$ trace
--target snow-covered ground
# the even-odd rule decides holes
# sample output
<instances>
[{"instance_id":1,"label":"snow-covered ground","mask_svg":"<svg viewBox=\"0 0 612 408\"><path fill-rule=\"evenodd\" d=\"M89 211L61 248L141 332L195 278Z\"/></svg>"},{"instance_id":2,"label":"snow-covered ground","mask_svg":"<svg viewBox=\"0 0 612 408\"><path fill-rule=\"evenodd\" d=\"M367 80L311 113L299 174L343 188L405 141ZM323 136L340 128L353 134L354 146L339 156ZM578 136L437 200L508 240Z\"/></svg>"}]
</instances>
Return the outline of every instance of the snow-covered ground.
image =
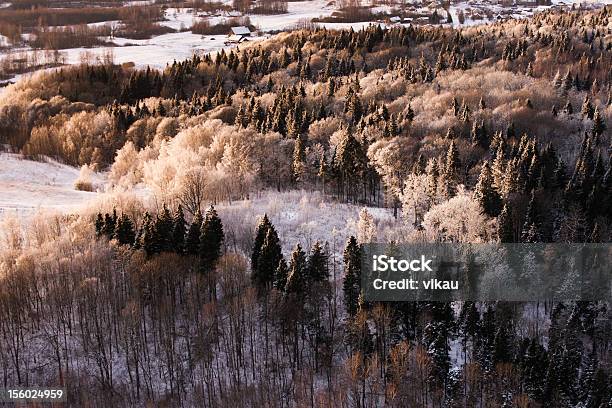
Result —
<instances>
[{"instance_id":1,"label":"snow-covered ground","mask_svg":"<svg viewBox=\"0 0 612 408\"><path fill-rule=\"evenodd\" d=\"M76 208L97 197L100 193L77 191L74 186L74 182L78 179L80 170L76 168L62 164L52 160L38 161L26 160L15 154L0 153L0 214L14 212L27 212L38 209L52 209L64 212ZM92 181L96 185L103 186L104 180L100 175L94 175Z\"/></svg>"},{"instance_id":2,"label":"snow-covered ground","mask_svg":"<svg viewBox=\"0 0 612 408\"><path fill-rule=\"evenodd\" d=\"M340 256L348 236L357 235L359 214L363 206L337 202L319 192L310 192L298 190L284 192L266 191L253 194L249 200L235 201L231 203L219 203L215 207L223 221L227 239L234 239L238 242L245 241L244 237L250 236L255 229L258 220L265 213L276 228L285 253L289 253L298 242L303 248L310 248L315 241L329 241L331 252ZM402 221L393 219L392 209L369 207L367 209L377 226L377 235L379 239L386 239L391 231L401 227Z\"/></svg>"},{"instance_id":3,"label":"snow-covered ground","mask_svg":"<svg viewBox=\"0 0 612 408\"><path fill-rule=\"evenodd\" d=\"M192 24L198 20L198 16L193 13L193 9L185 8L180 9L174 8L168 8L165 12L166 21L160 22L160 25L165 26L177 31L187 29L192 26Z\"/></svg>"},{"instance_id":4,"label":"snow-covered ground","mask_svg":"<svg viewBox=\"0 0 612 408\"><path fill-rule=\"evenodd\" d=\"M260 27L264 31L269 31L290 29L300 22L312 20L314 18L327 16L331 15L335 8L326 6L330 1L322 0L314 0L310 1L288 2L288 13L276 15L257 15L249 16L253 24Z\"/></svg>"},{"instance_id":5,"label":"snow-covered ground","mask_svg":"<svg viewBox=\"0 0 612 408\"><path fill-rule=\"evenodd\" d=\"M167 64L171 64L174 60L180 61L191 57L195 54L204 54L219 51L224 48L229 48L223 43L227 40L225 36L203 36L187 32L178 32L157 36L147 40L134 40L122 38L116 38L112 40L118 47L80 48L75 48L61 51L65 54L67 64L77 64L87 57L93 62L97 59L103 59L105 55L111 52L115 63L120 64L132 62L139 68L147 67L163 69ZM258 36L251 40L259 40Z\"/></svg>"}]
</instances>

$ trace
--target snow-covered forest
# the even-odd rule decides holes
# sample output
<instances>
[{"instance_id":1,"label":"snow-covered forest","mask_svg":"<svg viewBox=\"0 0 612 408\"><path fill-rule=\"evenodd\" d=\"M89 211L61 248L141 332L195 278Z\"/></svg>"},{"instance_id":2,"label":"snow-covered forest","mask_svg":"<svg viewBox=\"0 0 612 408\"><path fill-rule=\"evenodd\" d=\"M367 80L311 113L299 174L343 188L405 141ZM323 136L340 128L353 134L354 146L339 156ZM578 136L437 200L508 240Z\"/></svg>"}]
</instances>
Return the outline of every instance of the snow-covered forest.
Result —
<instances>
[{"instance_id":1,"label":"snow-covered forest","mask_svg":"<svg viewBox=\"0 0 612 408\"><path fill-rule=\"evenodd\" d=\"M612 403L609 303L603 302L394 302L369 303L360 295L362 243L460 242L465 243L610 242L612 234L612 6L587 9L547 10L526 19L455 28L448 26L369 26L357 31L308 28L287 32L235 49L175 62L161 71L107 63L76 65L38 73L7 87L0 96L0 205L7 204L0 217L0 386L65 386L70 406L329 407L605 407ZM49 211L10 212L18 197L28 198L28 179L45 192L44 168L53 168L73 194L52 191L66 201Z\"/></svg>"}]
</instances>

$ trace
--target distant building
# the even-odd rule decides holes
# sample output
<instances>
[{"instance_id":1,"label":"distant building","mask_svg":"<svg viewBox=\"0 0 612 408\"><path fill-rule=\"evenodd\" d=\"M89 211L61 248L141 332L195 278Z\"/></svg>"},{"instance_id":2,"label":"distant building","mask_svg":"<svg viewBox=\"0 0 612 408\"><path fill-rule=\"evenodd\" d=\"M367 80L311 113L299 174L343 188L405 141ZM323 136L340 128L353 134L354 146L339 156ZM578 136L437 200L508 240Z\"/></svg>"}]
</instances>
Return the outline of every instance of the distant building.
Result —
<instances>
[{"instance_id":1,"label":"distant building","mask_svg":"<svg viewBox=\"0 0 612 408\"><path fill-rule=\"evenodd\" d=\"M224 43L229 44L236 43L240 43L244 41L248 41L248 39L252 34L249 28L245 26L238 26L236 27L231 27L231 32L228 36L228 40Z\"/></svg>"},{"instance_id":2,"label":"distant building","mask_svg":"<svg viewBox=\"0 0 612 408\"><path fill-rule=\"evenodd\" d=\"M244 37L250 37L252 33L251 32L249 28L245 26L236 26L238 27L233 27L231 28L232 34L233 35Z\"/></svg>"}]
</instances>

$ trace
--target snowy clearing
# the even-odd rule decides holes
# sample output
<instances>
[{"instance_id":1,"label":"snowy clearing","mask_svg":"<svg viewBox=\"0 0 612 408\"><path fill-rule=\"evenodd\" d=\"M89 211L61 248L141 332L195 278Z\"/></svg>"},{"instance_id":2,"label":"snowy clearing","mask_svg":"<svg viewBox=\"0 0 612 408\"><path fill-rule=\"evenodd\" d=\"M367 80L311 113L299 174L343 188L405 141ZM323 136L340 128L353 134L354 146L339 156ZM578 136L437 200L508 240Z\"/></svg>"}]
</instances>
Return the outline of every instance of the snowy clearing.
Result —
<instances>
[{"instance_id":1,"label":"snowy clearing","mask_svg":"<svg viewBox=\"0 0 612 408\"><path fill-rule=\"evenodd\" d=\"M51 209L65 211L69 211L101 195L96 192L75 191L74 183L79 177L79 169L50 160L43 162L27 160L16 154L0 153L0 213L19 212L27 212L38 209ZM101 186L105 180L95 173L92 180L94 185Z\"/></svg>"}]
</instances>

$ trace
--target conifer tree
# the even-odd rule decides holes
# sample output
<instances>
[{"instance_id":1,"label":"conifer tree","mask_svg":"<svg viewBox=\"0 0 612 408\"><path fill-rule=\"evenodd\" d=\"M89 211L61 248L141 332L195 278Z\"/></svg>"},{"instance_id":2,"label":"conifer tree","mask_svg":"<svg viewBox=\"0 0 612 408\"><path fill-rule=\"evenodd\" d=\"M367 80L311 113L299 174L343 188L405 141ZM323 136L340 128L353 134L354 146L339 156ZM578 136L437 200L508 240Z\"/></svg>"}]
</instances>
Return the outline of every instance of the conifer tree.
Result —
<instances>
[{"instance_id":1,"label":"conifer tree","mask_svg":"<svg viewBox=\"0 0 612 408\"><path fill-rule=\"evenodd\" d=\"M306 255L299 244L297 244L292 253L288 269L288 274L285 288L285 292L289 294L304 295L308 281L306 274Z\"/></svg>"},{"instance_id":2,"label":"conifer tree","mask_svg":"<svg viewBox=\"0 0 612 408\"><path fill-rule=\"evenodd\" d=\"M514 122L511 122L508 126L506 130L506 135L505 139L509 141L510 140L515 137L516 137L516 131L515 127Z\"/></svg>"},{"instance_id":3,"label":"conifer tree","mask_svg":"<svg viewBox=\"0 0 612 408\"><path fill-rule=\"evenodd\" d=\"M415 114L413 109L409 103L407 109L406 107L406 112L405 116L406 120L410 123L414 120Z\"/></svg>"},{"instance_id":4,"label":"conifer tree","mask_svg":"<svg viewBox=\"0 0 612 408\"><path fill-rule=\"evenodd\" d=\"M536 401L541 401L542 399L544 388L544 382L548 365L548 358L546 349L537 342L536 339L531 339L524 356L522 367L522 371L523 385L528 395Z\"/></svg>"},{"instance_id":5,"label":"conifer tree","mask_svg":"<svg viewBox=\"0 0 612 408\"><path fill-rule=\"evenodd\" d=\"M528 243L536 243L542 241L542 236L540 232L540 222L535 200L534 192L532 191L531 197L529 203L527 210L523 227L521 234L521 242Z\"/></svg>"},{"instance_id":6,"label":"conifer tree","mask_svg":"<svg viewBox=\"0 0 612 408\"><path fill-rule=\"evenodd\" d=\"M491 170L495 189L496 189L501 196L503 192L504 179L506 174L505 146L505 143L502 139L496 149L494 161L493 161Z\"/></svg>"},{"instance_id":7,"label":"conifer tree","mask_svg":"<svg viewBox=\"0 0 612 408\"><path fill-rule=\"evenodd\" d=\"M183 254L185 250L186 223L183 210L180 203L173 218L173 226L172 239L174 253Z\"/></svg>"},{"instance_id":8,"label":"conifer tree","mask_svg":"<svg viewBox=\"0 0 612 408\"><path fill-rule=\"evenodd\" d=\"M142 242L141 246L149 257L160 252L158 238L155 229L155 225L150 215L147 211L144 216L141 237Z\"/></svg>"},{"instance_id":9,"label":"conifer tree","mask_svg":"<svg viewBox=\"0 0 612 408\"><path fill-rule=\"evenodd\" d=\"M488 306L485 310L482 316L482 321L480 330L480 334L477 338L476 351L478 361L485 371L488 372L493 369L493 359L495 334L497 331L497 325L495 311L492 306Z\"/></svg>"},{"instance_id":10,"label":"conifer tree","mask_svg":"<svg viewBox=\"0 0 612 408\"><path fill-rule=\"evenodd\" d=\"M103 234L104 230L104 226L105 224L104 219L100 211L97 215L95 222L95 228L96 236L99 237Z\"/></svg>"},{"instance_id":11,"label":"conifer tree","mask_svg":"<svg viewBox=\"0 0 612 408\"><path fill-rule=\"evenodd\" d=\"M200 255L200 272L207 273L214 269L217 262L221 255L224 238L223 226L221 220L218 216L216 211L212 205L207 211L201 228L199 255Z\"/></svg>"},{"instance_id":12,"label":"conifer tree","mask_svg":"<svg viewBox=\"0 0 612 408\"><path fill-rule=\"evenodd\" d=\"M448 332L446 326L439 322L429 322L425 328L423 342L431 359L432 365L429 377L429 381L435 384L441 385L445 384L450 367L450 358L449 354L450 348L448 342Z\"/></svg>"},{"instance_id":13,"label":"conifer tree","mask_svg":"<svg viewBox=\"0 0 612 408\"><path fill-rule=\"evenodd\" d=\"M347 242L344 252L343 258L344 264L344 278L343 282L344 302L349 316L354 317L357 312L358 301L361 291L361 249L355 237L351 236Z\"/></svg>"},{"instance_id":14,"label":"conifer tree","mask_svg":"<svg viewBox=\"0 0 612 408\"><path fill-rule=\"evenodd\" d=\"M584 97L583 103L581 109L581 114L582 114L584 118L593 119L594 111L593 105L591 104L589 96L588 95Z\"/></svg>"},{"instance_id":15,"label":"conifer tree","mask_svg":"<svg viewBox=\"0 0 612 408\"><path fill-rule=\"evenodd\" d=\"M270 226L267 231L257 262L256 268L253 272L253 278L257 284L263 287L271 287L275 280L275 274L280 263L283 258L281 248L277 234L273 226Z\"/></svg>"},{"instance_id":16,"label":"conifer tree","mask_svg":"<svg viewBox=\"0 0 612 408\"><path fill-rule=\"evenodd\" d=\"M288 266L283 256L281 258L278 265L275 271L274 278L274 288L280 291L285 291L289 270Z\"/></svg>"},{"instance_id":17,"label":"conifer tree","mask_svg":"<svg viewBox=\"0 0 612 408\"><path fill-rule=\"evenodd\" d=\"M347 105L346 112L351 120L351 123L357 124L361 118L363 114L363 109L361 101L359 97L356 93L352 93L348 101L347 100Z\"/></svg>"},{"instance_id":18,"label":"conifer tree","mask_svg":"<svg viewBox=\"0 0 612 408\"><path fill-rule=\"evenodd\" d=\"M412 173L416 175L421 175L425 173L427 164L425 157L421 154L419 154L416 161L413 163L412 168Z\"/></svg>"},{"instance_id":19,"label":"conifer tree","mask_svg":"<svg viewBox=\"0 0 612 408\"><path fill-rule=\"evenodd\" d=\"M483 98L481 97L479 102L479 106L480 110L482 110L486 109L486 104Z\"/></svg>"},{"instance_id":20,"label":"conifer tree","mask_svg":"<svg viewBox=\"0 0 612 408\"><path fill-rule=\"evenodd\" d=\"M339 171L344 185L343 187L348 187L349 191L354 190L354 188L359 182L367 163L367 158L362 146L352 133L353 132L345 131L345 135L338 147L339 154L336 158Z\"/></svg>"},{"instance_id":21,"label":"conifer tree","mask_svg":"<svg viewBox=\"0 0 612 408\"><path fill-rule=\"evenodd\" d=\"M307 273L308 279L312 282L323 282L329 280L328 256L325 250L317 240L313 246L307 262Z\"/></svg>"},{"instance_id":22,"label":"conifer tree","mask_svg":"<svg viewBox=\"0 0 612 408\"><path fill-rule=\"evenodd\" d=\"M461 162L459 157L459 153L455 145L454 140L451 140L445 159L444 166L444 170L441 174L440 183L445 191L444 194L447 199L453 197L455 194L456 187L459 181L459 175L461 168Z\"/></svg>"},{"instance_id":23,"label":"conifer tree","mask_svg":"<svg viewBox=\"0 0 612 408\"><path fill-rule=\"evenodd\" d=\"M113 213L111 214L105 214L104 219L104 225L102 230L104 234L109 238L107 239L113 239L117 221L118 217L117 216L116 209L113 209Z\"/></svg>"},{"instance_id":24,"label":"conifer tree","mask_svg":"<svg viewBox=\"0 0 612 408\"><path fill-rule=\"evenodd\" d=\"M594 111L593 118L592 134L595 136L599 136L606 130L606 126L603 118L599 110L599 107L596 107Z\"/></svg>"},{"instance_id":25,"label":"conifer tree","mask_svg":"<svg viewBox=\"0 0 612 408\"><path fill-rule=\"evenodd\" d=\"M478 310L475 303L471 301L467 301L463 303L463 305L459 317L460 330L465 337L469 337L473 339L478 333L480 317Z\"/></svg>"},{"instance_id":26,"label":"conifer tree","mask_svg":"<svg viewBox=\"0 0 612 408\"><path fill-rule=\"evenodd\" d=\"M511 329L509 329L507 324L499 324L496 331L494 339L493 350L493 360L494 364L511 362L513 357L512 348L512 338Z\"/></svg>"},{"instance_id":27,"label":"conifer tree","mask_svg":"<svg viewBox=\"0 0 612 408\"><path fill-rule=\"evenodd\" d=\"M114 235L118 242L122 245L133 245L135 242L135 234L133 222L131 220L126 214L123 214L119 217Z\"/></svg>"},{"instance_id":28,"label":"conifer tree","mask_svg":"<svg viewBox=\"0 0 612 408\"><path fill-rule=\"evenodd\" d=\"M203 220L201 212L198 210L195 214L186 236L185 243L185 253L189 255L198 255L199 253L200 242L201 228Z\"/></svg>"},{"instance_id":29,"label":"conifer tree","mask_svg":"<svg viewBox=\"0 0 612 408\"><path fill-rule=\"evenodd\" d=\"M494 182L490 167L489 166L488 161L485 161L482 166L480 175L474 193L474 197L479 203L485 214L491 217L495 217L500 213L502 204L500 194L494 189Z\"/></svg>"},{"instance_id":30,"label":"conifer tree","mask_svg":"<svg viewBox=\"0 0 612 408\"><path fill-rule=\"evenodd\" d=\"M256 271L258 259L261 253L261 249L263 245L269 229L273 227L266 213L260 220L256 228L255 236L253 248L251 255L251 265L252 271Z\"/></svg>"},{"instance_id":31,"label":"conifer tree","mask_svg":"<svg viewBox=\"0 0 612 408\"><path fill-rule=\"evenodd\" d=\"M507 203L504 203L503 208L501 212L498 217L498 222L497 231L498 239L500 243L514 243L514 236L513 225L510 212Z\"/></svg>"},{"instance_id":32,"label":"conifer tree","mask_svg":"<svg viewBox=\"0 0 612 408\"><path fill-rule=\"evenodd\" d=\"M160 252L172 252L174 247L173 244L173 237L174 221L169 209L164 204L162 213L158 216L155 225L154 232L156 235L156 239L158 243Z\"/></svg>"},{"instance_id":33,"label":"conifer tree","mask_svg":"<svg viewBox=\"0 0 612 408\"><path fill-rule=\"evenodd\" d=\"M305 148L300 135L299 134L295 140L293 155L292 168L292 173L294 181L298 182L303 181L305 173Z\"/></svg>"}]
</instances>

